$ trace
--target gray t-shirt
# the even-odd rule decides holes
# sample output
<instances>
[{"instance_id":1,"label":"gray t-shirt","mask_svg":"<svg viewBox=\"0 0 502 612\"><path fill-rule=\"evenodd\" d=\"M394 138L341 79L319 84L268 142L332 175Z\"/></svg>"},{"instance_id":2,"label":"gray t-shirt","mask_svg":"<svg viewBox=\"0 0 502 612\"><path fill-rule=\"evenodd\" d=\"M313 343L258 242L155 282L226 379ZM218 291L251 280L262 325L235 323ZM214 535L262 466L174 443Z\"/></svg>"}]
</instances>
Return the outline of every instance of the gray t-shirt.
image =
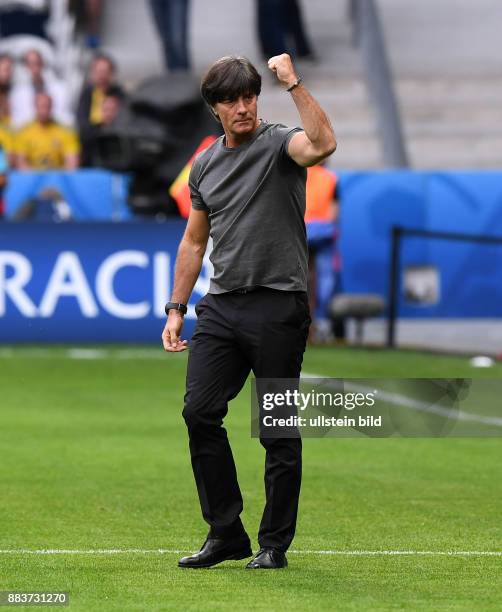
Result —
<instances>
[{"instance_id":1,"label":"gray t-shirt","mask_svg":"<svg viewBox=\"0 0 502 612\"><path fill-rule=\"evenodd\" d=\"M305 201L306 169L299 166L286 153L291 136L301 129L262 122L249 141L235 148L225 147L224 135L195 158L190 174L189 183L193 208L208 211L213 248L210 259L214 267L214 274L211 279L209 293L218 294L238 289L260 286L289 291L306 291L308 254L304 219Z\"/></svg>"}]
</instances>

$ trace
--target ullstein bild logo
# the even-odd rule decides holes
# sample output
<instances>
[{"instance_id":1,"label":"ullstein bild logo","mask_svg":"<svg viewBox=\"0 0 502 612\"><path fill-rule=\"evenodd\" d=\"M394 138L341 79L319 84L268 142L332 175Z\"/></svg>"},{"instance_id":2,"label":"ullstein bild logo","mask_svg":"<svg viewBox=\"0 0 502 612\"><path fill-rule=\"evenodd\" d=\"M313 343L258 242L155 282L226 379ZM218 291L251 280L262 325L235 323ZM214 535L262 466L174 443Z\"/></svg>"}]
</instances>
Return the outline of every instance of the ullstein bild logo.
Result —
<instances>
[{"instance_id":1,"label":"ullstein bild logo","mask_svg":"<svg viewBox=\"0 0 502 612\"><path fill-rule=\"evenodd\" d=\"M73 251L64 251L59 253L47 277L44 290L38 304L29 293L28 286L34 275L38 273L35 262L31 262L24 254L14 251L0 251L0 317L5 316L8 300L22 316L29 318L41 317L48 318L52 317L61 298L73 298L83 317L88 318L98 317L101 310L119 319L140 319L152 314L159 318L165 317L164 306L170 295L170 255L164 252L158 252L151 255L141 250L120 250L103 259L95 274L94 283L90 283L79 255ZM114 281L119 272L130 267L144 270L151 280L146 285L152 287L149 299L133 302L127 302L117 296L114 289Z\"/></svg>"},{"instance_id":2,"label":"ullstein bild logo","mask_svg":"<svg viewBox=\"0 0 502 612\"><path fill-rule=\"evenodd\" d=\"M325 409L334 408L339 415L332 415L320 414L312 415L312 410L309 411L309 416L294 414L275 416L268 414L264 416L261 421L264 427L304 427L316 428L335 427L380 427L382 423L382 415L359 415L352 417L345 414L340 414L341 410L352 411L357 408L372 408L375 404L375 396L378 391L363 393L343 392L327 392L317 391L313 389L307 392L303 392L296 389L287 389L282 392L264 393L261 404L264 411L271 411L278 408L295 409L306 414L307 409Z\"/></svg>"}]
</instances>

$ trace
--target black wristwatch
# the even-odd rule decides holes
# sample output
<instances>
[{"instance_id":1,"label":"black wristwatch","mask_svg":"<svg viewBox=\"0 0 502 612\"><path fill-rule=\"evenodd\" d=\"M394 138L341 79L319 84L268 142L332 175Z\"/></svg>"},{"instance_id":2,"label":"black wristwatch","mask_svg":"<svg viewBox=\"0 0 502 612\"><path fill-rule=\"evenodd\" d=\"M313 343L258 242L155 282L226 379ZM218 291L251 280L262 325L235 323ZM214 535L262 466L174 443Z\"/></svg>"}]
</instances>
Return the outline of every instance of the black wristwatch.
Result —
<instances>
[{"instance_id":1,"label":"black wristwatch","mask_svg":"<svg viewBox=\"0 0 502 612\"><path fill-rule=\"evenodd\" d=\"M169 311L171 310L175 310L179 311L184 316L187 312L187 306L184 304L180 303L168 302L165 306L165 311L166 315L169 315Z\"/></svg>"}]
</instances>

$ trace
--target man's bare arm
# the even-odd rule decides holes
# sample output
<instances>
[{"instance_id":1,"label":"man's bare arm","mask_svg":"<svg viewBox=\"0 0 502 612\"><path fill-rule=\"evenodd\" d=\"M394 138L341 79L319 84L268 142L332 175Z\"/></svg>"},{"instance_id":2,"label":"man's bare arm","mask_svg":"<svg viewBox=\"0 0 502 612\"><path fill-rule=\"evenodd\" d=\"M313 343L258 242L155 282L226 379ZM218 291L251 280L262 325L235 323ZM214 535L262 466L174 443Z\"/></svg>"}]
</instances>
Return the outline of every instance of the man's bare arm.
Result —
<instances>
[{"instance_id":1,"label":"man's bare arm","mask_svg":"<svg viewBox=\"0 0 502 612\"><path fill-rule=\"evenodd\" d=\"M305 86L302 84L292 89L291 94L299 112L304 131L294 135L289 142L288 153L297 164L304 167L315 165L330 155L335 151L337 144L335 135L329 119L324 111ZM298 78L289 54L283 54L271 58L268 63L269 67L277 76L283 85L287 88L294 84Z\"/></svg>"},{"instance_id":2,"label":"man's bare arm","mask_svg":"<svg viewBox=\"0 0 502 612\"><path fill-rule=\"evenodd\" d=\"M187 304L200 272L209 236L209 224L207 212L199 210L192 209L189 218L185 232L178 249L175 268L174 284L171 301L179 303ZM179 336L183 325L183 316L177 311L171 309L162 336L164 350L171 352L179 352L187 349L187 341L181 341Z\"/></svg>"}]
</instances>

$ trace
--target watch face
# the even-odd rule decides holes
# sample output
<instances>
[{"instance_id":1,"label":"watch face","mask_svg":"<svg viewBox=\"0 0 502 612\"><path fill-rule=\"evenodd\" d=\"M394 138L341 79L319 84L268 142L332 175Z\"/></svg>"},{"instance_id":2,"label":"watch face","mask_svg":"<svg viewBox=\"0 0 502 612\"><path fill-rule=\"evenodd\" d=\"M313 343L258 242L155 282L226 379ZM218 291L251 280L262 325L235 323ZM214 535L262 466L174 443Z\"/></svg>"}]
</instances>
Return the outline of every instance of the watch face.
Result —
<instances>
[{"instance_id":1,"label":"watch face","mask_svg":"<svg viewBox=\"0 0 502 612\"><path fill-rule=\"evenodd\" d=\"M168 316L170 310L178 310L176 311L183 313L181 314L186 314L187 310L187 306L183 304L178 303L174 303L168 302L165 307L165 311Z\"/></svg>"}]
</instances>

